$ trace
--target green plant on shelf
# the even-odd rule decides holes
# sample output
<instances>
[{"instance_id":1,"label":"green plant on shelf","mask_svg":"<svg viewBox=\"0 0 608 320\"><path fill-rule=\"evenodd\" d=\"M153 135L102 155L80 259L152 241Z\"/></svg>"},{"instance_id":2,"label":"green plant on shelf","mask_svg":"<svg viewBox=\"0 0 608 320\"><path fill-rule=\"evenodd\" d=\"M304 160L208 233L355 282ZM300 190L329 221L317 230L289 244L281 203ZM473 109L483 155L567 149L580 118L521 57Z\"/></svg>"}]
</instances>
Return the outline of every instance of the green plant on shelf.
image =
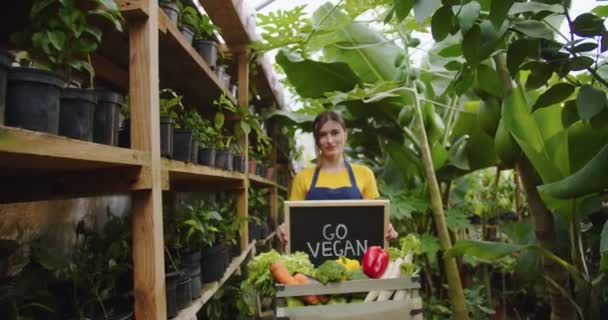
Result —
<instances>
[{"instance_id":1,"label":"green plant on shelf","mask_svg":"<svg viewBox=\"0 0 608 320\"><path fill-rule=\"evenodd\" d=\"M218 109L214 117L214 126L218 133L215 143L216 148L221 149L230 149L232 143L235 138L227 129L225 125L226 113L233 115L237 112L237 107L233 103L226 95L222 94L219 98L213 102L214 106Z\"/></svg>"},{"instance_id":2,"label":"green plant on shelf","mask_svg":"<svg viewBox=\"0 0 608 320\"><path fill-rule=\"evenodd\" d=\"M216 26L206 14L201 14L197 8L183 4L181 1L176 1L177 4L180 10L180 14L178 22L178 25L192 30L196 39L214 39L214 33L220 31L220 28Z\"/></svg>"},{"instance_id":3,"label":"green plant on shelf","mask_svg":"<svg viewBox=\"0 0 608 320\"><path fill-rule=\"evenodd\" d=\"M182 226L185 232L185 236L183 244L185 248L192 248L211 247L215 243L223 223L223 218L220 214L215 206L208 204L203 201L199 201L192 204L186 205L184 209L185 216L185 220L182 221Z\"/></svg>"},{"instance_id":4,"label":"green plant on shelf","mask_svg":"<svg viewBox=\"0 0 608 320\"><path fill-rule=\"evenodd\" d=\"M183 95L178 95L174 90L170 89L161 89L159 97L159 112L161 117L168 117L176 121L179 124L184 122L180 120L185 112L184 110L185 108L182 102Z\"/></svg>"},{"instance_id":5,"label":"green plant on shelf","mask_svg":"<svg viewBox=\"0 0 608 320\"><path fill-rule=\"evenodd\" d=\"M101 17L113 24L115 30L122 31L122 17L114 0L90 0L86 1L64 0L34 0L30 12L30 21L28 29L12 34L11 39L19 47L29 52L30 63L34 60L45 64L51 69L62 73L70 84L73 80L73 70L89 74L89 85L93 87L95 71L91 61L91 54L97 50L102 41L102 30L91 22L91 18L95 16Z\"/></svg>"},{"instance_id":6,"label":"green plant on shelf","mask_svg":"<svg viewBox=\"0 0 608 320\"><path fill-rule=\"evenodd\" d=\"M194 111L187 112L186 121L185 127L192 130L193 134L193 138L202 146L210 147L214 146L216 140L218 135L216 128L213 123L209 120L202 117L198 112Z\"/></svg>"}]
</instances>

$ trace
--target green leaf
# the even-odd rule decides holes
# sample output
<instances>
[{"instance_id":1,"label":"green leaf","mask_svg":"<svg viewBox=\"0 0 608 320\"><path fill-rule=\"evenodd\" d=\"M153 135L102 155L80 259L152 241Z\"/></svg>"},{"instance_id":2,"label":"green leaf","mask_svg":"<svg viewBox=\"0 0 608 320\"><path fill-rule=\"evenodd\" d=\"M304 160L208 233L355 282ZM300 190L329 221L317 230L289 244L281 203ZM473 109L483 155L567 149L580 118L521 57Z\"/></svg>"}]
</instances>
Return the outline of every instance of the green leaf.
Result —
<instances>
[{"instance_id":1,"label":"green leaf","mask_svg":"<svg viewBox=\"0 0 608 320\"><path fill-rule=\"evenodd\" d=\"M514 3L508 13L509 15L513 16L522 13L530 12L535 13L546 11L559 14L563 13L563 8L560 4L555 4L551 5L535 1L530 1L528 2L518 2ZM499 0L493 0L496 1L501 1Z\"/></svg>"},{"instance_id":2,"label":"green leaf","mask_svg":"<svg viewBox=\"0 0 608 320\"><path fill-rule=\"evenodd\" d=\"M214 120L214 124L217 129L222 128L224 125L225 117L223 113L219 112L218 111L215 115Z\"/></svg>"},{"instance_id":3,"label":"green leaf","mask_svg":"<svg viewBox=\"0 0 608 320\"><path fill-rule=\"evenodd\" d=\"M91 26L87 26L84 31L85 32L91 35L95 38L97 42L101 42L102 38L102 32L99 28Z\"/></svg>"},{"instance_id":4,"label":"green leaf","mask_svg":"<svg viewBox=\"0 0 608 320\"><path fill-rule=\"evenodd\" d=\"M534 38L542 38L550 40L553 40L553 31L546 26L546 25L541 22L533 20L525 20L527 21L518 22L514 24L514 28L518 31L529 37Z\"/></svg>"},{"instance_id":5,"label":"green leaf","mask_svg":"<svg viewBox=\"0 0 608 320\"><path fill-rule=\"evenodd\" d=\"M539 45L538 40L532 39L518 39L510 44L507 53L507 66L509 71L511 75L515 75L519 71L519 67L523 64L525 60L539 50Z\"/></svg>"},{"instance_id":6,"label":"green leaf","mask_svg":"<svg viewBox=\"0 0 608 320\"><path fill-rule=\"evenodd\" d=\"M30 19L35 20L41 12L56 1L57 0L41 0L33 3L31 8L30 11Z\"/></svg>"},{"instance_id":7,"label":"green leaf","mask_svg":"<svg viewBox=\"0 0 608 320\"><path fill-rule=\"evenodd\" d=\"M479 3L475 1L473 1L461 6L453 6L452 9L455 16L457 16L459 22L460 28L463 34L467 32L475 23L480 14L480 10L481 8Z\"/></svg>"},{"instance_id":8,"label":"green leaf","mask_svg":"<svg viewBox=\"0 0 608 320\"><path fill-rule=\"evenodd\" d=\"M533 110L545 107L561 102L569 97L575 91L575 87L568 83L558 83L553 86L540 95L533 106Z\"/></svg>"},{"instance_id":9,"label":"green leaf","mask_svg":"<svg viewBox=\"0 0 608 320\"><path fill-rule=\"evenodd\" d=\"M452 28L452 22L453 14L451 9L447 6L443 6L435 12L432 18L431 23L431 30L433 38L436 42L439 42L446 38Z\"/></svg>"},{"instance_id":10,"label":"green leaf","mask_svg":"<svg viewBox=\"0 0 608 320\"><path fill-rule=\"evenodd\" d=\"M580 71L585 70L589 67L594 63L594 59L590 57L586 56L579 56L572 58L568 63L568 69L571 71Z\"/></svg>"},{"instance_id":11,"label":"green leaf","mask_svg":"<svg viewBox=\"0 0 608 320\"><path fill-rule=\"evenodd\" d=\"M600 252L603 256L604 255L608 253L608 221L606 221L604 225L601 233L600 248Z\"/></svg>"},{"instance_id":12,"label":"green leaf","mask_svg":"<svg viewBox=\"0 0 608 320\"><path fill-rule=\"evenodd\" d=\"M488 93L497 97L502 97L502 86L500 78L497 73L493 68L489 66L484 64L480 64L477 69L477 77L479 85L482 89Z\"/></svg>"},{"instance_id":13,"label":"green leaf","mask_svg":"<svg viewBox=\"0 0 608 320\"><path fill-rule=\"evenodd\" d=\"M446 222L447 226L451 231L456 232L462 229L467 229L472 227L472 226L465 212L459 209L451 208L447 210L446 218Z\"/></svg>"},{"instance_id":14,"label":"green leaf","mask_svg":"<svg viewBox=\"0 0 608 320\"><path fill-rule=\"evenodd\" d=\"M603 23L603 19L599 18L599 17L592 13L583 13L576 18L572 23L572 31L577 35L583 37L592 37L601 35L606 30Z\"/></svg>"},{"instance_id":15,"label":"green leaf","mask_svg":"<svg viewBox=\"0 0 608 320\"><path fill-rule=\"evenodd\" d=\"M469 139L471 138L466 134L459 137L452 145L449 150L449 157L450 165L452 165L459 169L467 171L471 170L469 163L468 154L467 152Z\"/></svg>"},{"instance_id":16,"label":"green leaf","mask_svg":"<svg viewBox=\"0 0 608 320\"><path fill-rule=\"evenodd\" d=\"M510 8L512 7L514 0L492 0L491 4L489 20L493 23L495 27L500 27L503 23L506 18Z\"/></svg>"},{"instance_id":17,"label":"green leaf","mask_svg":"<svg viewBox=\"0 0 608 320\"><path fill-rule=\"evenodd\" d=\"M97 3L104 6L107 9L111 11L118 12L118 8L116 3L115 0L93 0Z\"/></svg>"},{"instance_id":18,"label":"green leaf","mask_svg":"<svg viewBox=\"0 0 608 320\"><path fill-rule=\"evenodd\" d=\"M455 60L453 60L444 65L444 68L451 71L459 71L462 67L462 63L459 62Z\"/></svg>"},{"instance_id":19,"label":"green leaf","mask_svg":"<svg viewBox=\"0 0 608 320\"><path fill-rule=\"evenodd\" d=\"M289 80L294 86L299 95L305 98L322 98L326 92L339 91L346 92L352 90L360 81L358 77L353 71L348 64L341 62L329 63L321 62L300 58L285 51L280 51L276 57L276 61L284 70Z\"/></svg>"},{"instance_id":20,"label":"green leaf","mask_svg":"<svg viewBox=\"0 0 608 320\"><path fill-rule=\"evenodd\" d=\"M76 60L75 61L71 61L69 64L72 68L83 72L85 71L90 74L93 75L94 73L94 69L92 65L86 61Z\"/></svg>"},{"instance_id":21,"label":"green leaf","mask_svg":"<svg viewBox=\"0 0 608 320\"><path fill-rule=\"evenodd\" d=\"M600 5L591 10L593 13L600 17L608 17L608 5Z\"/></svg>"},{"instance_id":22,"label":"green leaf","mask_svg":"<svg viewBox=\"0 0 608 320\"><path fill-rule=\"evenodd\" d=\"M438 54L442 57L458 57L463 54L462 45L458 43L446 47L440 50Z\"/></svg>"},{"instance_id":23,"label":"green leaf","mask_svg":"<svg viewBox=\"0 0 608 320\"><path fill-rule=\"evenodd\" d=\"M476 65L480 62L478 55L480 48L481 38L480 40L481 32L479 26L475 25L463 36L463 42L462 46L463 54L468 63L472 65Z\"/></svg>"},{"instance_id":24,"label":"green leaf","mask_svg":"<svg viewBox=\"0 0 608 320\"><path fill-rule=\"evenodd\" d=\"M599 153L582 168L573 174L553 183L543 185L538 187L539 191L552 197L560 199L571 199L599 192L608 187L608 179L606 179L605 174L608 170L608 144L601 149Z\"/></svg>"},{"instance_id":25,"label":"green leaf","mask_svg":"<svg viewBox=\"0 0 608 320\"><path fill-rule=\"evenodd\" d=\"M572 51L577 53L586 52L592 51L596 49L598 45L595 43L588 42L578 45L574 46L572 49Z\"/></svg>"},{"instance_id":26,"label":"green leaf","mask_svg":"<svg viewBox=\"0 0 608 320\"><path fill-rule=\"evenodd\" d=\"M441 0L415 0L414 13L417 21L420 25L435 12L441 5Z\"/></svg>"},{"instance_id":27,"label":"green leaf","mask_svg":"<svg viewBox=\"0 0 608 320\"><path fill-rule=\"evenodd\" d=\"M578 207L578 211L581 216L582 217L586 217L601 210L602 206L602 200L601 196L597 195L593 195L583 199L579 204Z\"/></svg>"},{"instance_id":28,"label":"green leaf","mask_svg":"<svg viewBox=\"0 0 608 320\"><path fill-rule=\"evenodd\" d=\"M436 171L443 167L447 161L449 157L448 151L439 143L435 143L431 149L431 153L434 170Z\"/></svg>"},{"instance_id":29,"label":"green leaf","mask_svg":"<svg viewBox=\"0 0 608 320\"><path fill-rule=\"evenodd\" d=\"M452 258L465 255L475 257L488 262L495 260L519 251L528 247L524 245L518 245L506 243L472 240L458 240L451 249L447 250L444 255L444 258Z\"/></svg>"},{"instance_id":30,"label":"green leaf","mask_svg":"<svg viewBox=\"0 0 608 320\"><path fill-rule=\"evenodd\" d=\"M47 31L46 33L48 38L53 46L57 51L63 51L65 43L65 35L63 32L59 31Z\"/></svg>"},{"instance_id":31,"label":"green leaf","mask_svg":"<svg viewBox=\"0 0 608 320\"><path fill-rule=\"evenodd\" d=\"M603 111L606 107L606 94L605 92L590 85L586 84L580 88L576 101L577 106L580 117L584 120L589 120L595 116Z\"/></svg>"},{"instance_id":32,"label":"green leaf","mask_svg":"<svg viewBox=\"0 0 608 320\"><path fill-rule=\"evenodd\" d=\"M398 22L400 22L404 20L409 14L414 6L415 0L395 0L395 11Z\"/></svg>"},{"instance_id":33,"label":"green leaf","mask_svg":"<svg viewBox=\"0 0 608 320\"><path fill-rule=\"evenodd\" d=\"M536 61L531 61L520 68L526 70L531 70L531 73L528 77L526 84L526 89L536 89L542 86L544 86L551 77L553 73L553 70L550 64Z\"/></svg>"},{"instance_id":34,"label":"green leaf","mask_svg":"<svg viewBox=\"0 0 608 320\"><path fill-rule=\"evenodd\" d=\"M571 125L580 120L579 114L578 113L576 104L576 100L569 100L564 103L564 106L562 110L562 125L566 128L570 127Z\"/></svg>"},{"instance_id":35,"label":"green leaf","mask_svg":"<svg viewBox=\"0 0 608 320\"><path fill-rule=\"evenodd\" d=\"M471 88L474 82L475 75L474 74L471 70L467 69L463 69L463 70L455 80L450 85L453 89L454 93L461 95L463 94Z\"/></svg>"},{"instance_id":36,"label":"green leaf","mask_svg":"<svg viewBox=\"0 0 608 320\"><path fill-rule=\"evenodd\" d=\"M110 12L105 10L95 10L90 13L90 14L100 16L106 19L112 23L114 24L115 29L122 32L123 30L121 22L117 17Z\"/></svg>"},{"instance_id":37,"label":"green leaf","mask_svg":"<svg viewBox=\"0 0 608 320\"><path fill-rule=\"evenodd\" d=\"M426 233L420 236L421 247L421 251L422 253L427 255L428 257L432 259L436 254L439 251L440 247L438 239L434 235Z\"/></svg>"}]
</instances>

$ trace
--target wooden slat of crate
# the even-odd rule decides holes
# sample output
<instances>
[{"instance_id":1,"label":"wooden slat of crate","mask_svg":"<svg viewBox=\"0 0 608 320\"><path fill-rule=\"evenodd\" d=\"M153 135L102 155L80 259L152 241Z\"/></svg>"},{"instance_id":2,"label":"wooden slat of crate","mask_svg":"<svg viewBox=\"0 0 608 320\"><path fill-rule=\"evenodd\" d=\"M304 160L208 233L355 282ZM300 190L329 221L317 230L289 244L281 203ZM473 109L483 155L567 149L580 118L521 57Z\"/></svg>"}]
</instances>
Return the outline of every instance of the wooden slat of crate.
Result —
<instances>
[{"instance_id":1,"label":"wooden slat of crate","mask_svg":"<svg viewBox=\"0 0 608 320\"><path fill-rule=\"evenodd\" d=\"M277 308L276 317L279 320L348 320L422 320L421 308L422 304L420 297L415 299L395 301L391 300L380 302L356 303L346 304L326 305L284 308Z\"/></svg>"},{"instance_id":2,"label":"wooden slat of crate","mask_svg":"<svg viewBox=\"0 0 608 320\"><path fill-rule=\"evenodd\" d=\"M391 290L416 289L420 288L419 277L415 277L413 278L381 279L348 281L337 283L330 283L326 285L318 283L313 283L306 285L277 285L277 292L276 297L286 297L323 294L338 294L360 292L365 292L379 290Z\"/></svg>"}]
</instances>

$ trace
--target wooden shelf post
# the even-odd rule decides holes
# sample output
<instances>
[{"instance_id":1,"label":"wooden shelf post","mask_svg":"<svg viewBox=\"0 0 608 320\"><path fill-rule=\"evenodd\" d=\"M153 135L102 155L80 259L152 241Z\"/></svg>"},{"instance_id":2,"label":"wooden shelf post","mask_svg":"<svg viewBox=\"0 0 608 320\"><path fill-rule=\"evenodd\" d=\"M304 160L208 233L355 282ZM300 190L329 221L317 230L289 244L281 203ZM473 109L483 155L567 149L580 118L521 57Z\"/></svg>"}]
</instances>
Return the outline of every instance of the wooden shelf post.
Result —
<instances>
[{"instance_id":1,"label":"wooden shelf post","mask_svg":"<svg viewBox=\"0 0 608 320\"><path fill-rule=\"evenodd\" d=\"M234 52L237 58L238 82L238 108L249 108L249 76L248 53L245 49L244 51ZM248 217L248 197L249 179L245 179L243 187L239 192L237 203L237 213L238 217ZM244 151L243 156L245 159L245 172L246 178L249 174L248 157L248 149L249 145L248 136L244 135L240 142ZM245 223L240 232L240 245L242 250L245 250L249 244L248 223Z\"/></svg>"},{"instance_id":2,"label":"wooden shelf post","mask_svg":"<svg viewBox=\"0 0 608 320\"><path fill-rule=\"evenodd\" d=\"M134 19L129 22L129 38L130 46L129 53L130 91L129 98L131 114L131 148L149 152L151 156L150 166L141 169L150 171L151 185L149 189L132 192L133 210L133 261L135 305L134 310L136 319L159 320L166 320L164 265L164 249L162 210L161 166L160 149L159 95L159 46L158 23L158 6L156 0L142 0L141 5L148 14L148 18Z\"/></svg>"}]
</instances>

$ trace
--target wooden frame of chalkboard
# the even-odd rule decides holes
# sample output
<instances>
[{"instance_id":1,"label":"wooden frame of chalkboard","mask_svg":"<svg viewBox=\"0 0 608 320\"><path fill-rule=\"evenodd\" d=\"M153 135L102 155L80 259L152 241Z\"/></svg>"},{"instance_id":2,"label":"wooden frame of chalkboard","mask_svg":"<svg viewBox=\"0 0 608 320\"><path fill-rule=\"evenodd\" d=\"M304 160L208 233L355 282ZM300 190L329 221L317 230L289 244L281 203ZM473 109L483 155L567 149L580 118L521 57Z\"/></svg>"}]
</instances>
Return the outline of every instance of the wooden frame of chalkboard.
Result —
<instances>
[{"instance_id":1,"label":"wooden frame of chalkboard","mask_svg":"<svg viewBox=\"0 0 608 320\"><path fill-rule=\"evenodd\" d=\"M385 237L389 223L389 200L308 200L306 201L285 201L284 204L287 239L286 252L301 251L308 253L312 263L318 265L322 261L338 257L342 255L360 260L366 248L370 245L378 245L388 248L388 241ZM291 230L292 223L300 228ZM306 246L302 245L306 241Z\"/></svg>"}]
</instances>

